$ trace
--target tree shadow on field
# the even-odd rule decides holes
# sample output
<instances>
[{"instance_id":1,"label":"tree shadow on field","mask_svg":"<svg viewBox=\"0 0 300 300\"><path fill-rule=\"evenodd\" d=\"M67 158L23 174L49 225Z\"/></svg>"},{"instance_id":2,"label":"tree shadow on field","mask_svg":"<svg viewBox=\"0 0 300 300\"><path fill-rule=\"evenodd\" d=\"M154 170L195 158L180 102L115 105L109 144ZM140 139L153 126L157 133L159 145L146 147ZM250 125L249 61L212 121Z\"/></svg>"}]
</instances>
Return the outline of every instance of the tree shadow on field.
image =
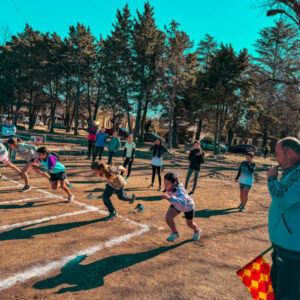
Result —
<instances>
[{"instance_id":1,"label":"tree shadow on field","mask_svg":"<svg viewBox=\"0 0 300 300\"><path fill-rule=\"evenodd\" d=\"M92 193L99 192L104 192L104 189L102 188L96 188L92 190L85 190L84 192Z\"/></svg>"},{"instance_id":2,"label":"tree shadow on field","mask_svg":"<svg viewBox=\"0 0 300 300\"><path fill-rule=\"evenodd\" d=\"M32 238L37 235L47 234L60 232L87 225L100 222L105 221L107 220L107 216L103 218L93 220L77 222L60 224L51 225L47 225L42 227L27 229L25 229L32 226L36 226L38 224L33 224L16 228L12 229L12 230L0 233L0 241L3 241L19 239L28 239Z\"/></svg>"},{"instance_id":3,"label":"tree shadow on field","mask_svg":"<svg viewBox=\"0 0 300 300\"><path fill-rule=\"evenodd\" d=\"M104 277L118 271L155 257L161 254L192 241L190 240L186 240L182 242L168 247L164 246L148 251L132 254L123 254L109 257L84 265L80 263L88 256L85 255L79 256L69 262L61 269L61 273L54 277L40 281L34 284L34 288L41 290L54 288L63 285L71 285L68 287L63 287L55 293L60 294L70 292L75 292L85 290L90 290L104 285Z\"/></svg>"},{"instance_id":4,"label":"tree shadow on field","mask_svg":"<svg viewBox=\"0 0 300 300\"><path fill-rule=\"evenodd\" d=\"M204 218L209 218L212 216L225 215L227 214L238 213L240 212L238 208L234 207L236 208L231 208L218 210L214 210L206 209L200 210L195 212L195 217Z\"/></svg>"},{"instance_id":5,"label":"tree shadow on field","mask_svg":"<svg viewBox=\"0 0 300 300\"><path fill-rule=\"evenodd\" d=\"M1 205L1 201L0 204L0 209L14 209L25 208L34 207L32 208L44 206L54 205L58 203L61 203L61 201L56 202L52 203L42 204L38 205L34 205L35 203L39 203L44 201L32 201L34 202L29 202L23 205L12 204L10 205Z\"/></svg>"}]
</instances>

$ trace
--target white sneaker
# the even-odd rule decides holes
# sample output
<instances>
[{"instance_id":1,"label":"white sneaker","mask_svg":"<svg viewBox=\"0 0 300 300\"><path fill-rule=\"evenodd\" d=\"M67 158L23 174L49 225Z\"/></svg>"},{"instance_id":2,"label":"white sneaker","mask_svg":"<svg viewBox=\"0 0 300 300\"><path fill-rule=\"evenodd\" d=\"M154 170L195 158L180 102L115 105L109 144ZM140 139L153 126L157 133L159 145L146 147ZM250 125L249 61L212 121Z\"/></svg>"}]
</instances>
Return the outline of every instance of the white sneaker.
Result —
<instances>
[{"instance_id":1,"label":"white sneaker","mask_svg":"<svg viewBox=\"0 0 300 300\"><path fill-rule=\"evenodd\" d=\"M75 196L73 194L69 196L67 202L67 203L71 203L75 198Z\"/></svg>"},{"instance_id":2,"label":"white sneaker","mask_svg":"<svg viewBox=\"0 0 300 300\"><path fill-rule=\"evenodd\" d=\"M198 232L194 232L192 240L194 241L198 241L200 238L201 233L201 229L199 228L198 227Z\"/></svg>"},{"instance_id":3,"label":"white sneaker","mask_svg":"<svg viewBox=\"0 0 300 300\"><path fill-rule=\"evenodd\" d=\"M179 234L177 233L171 233L171 234L167 239L167 241L172 242L176 240L178 237L179 239Z\"/></svg>"}]
</instances>

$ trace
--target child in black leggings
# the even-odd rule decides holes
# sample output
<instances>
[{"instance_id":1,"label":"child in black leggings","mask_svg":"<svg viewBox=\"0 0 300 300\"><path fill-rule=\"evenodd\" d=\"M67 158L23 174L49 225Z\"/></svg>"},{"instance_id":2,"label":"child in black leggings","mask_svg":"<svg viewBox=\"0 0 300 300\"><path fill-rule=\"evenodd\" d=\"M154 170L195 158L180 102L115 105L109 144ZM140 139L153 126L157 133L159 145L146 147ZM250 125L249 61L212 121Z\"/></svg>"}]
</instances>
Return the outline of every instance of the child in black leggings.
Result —
<instances>
[{"instance_id":1,"label":"child in black leggings","mask_svg":"<svg viewBox=\"0 0 300 300\"><path fill-rule=\"evenodd\" d=\"M152 188L154 183L156 172L157 172L159 182L159 186L158 191L162 190L161 189L161 170L163 158L163 154L168 150L163 146L161 144L161 139L156 139L155 143L150 149L151 152L152 150L152 162L151 160L152 168L152 181L148 188Z\"/></svg>"},{"instance_id":2,"label":"child in black leggings","mask_svg":"<svg viewBox=\"0 0 300 300\"><path fill-rule=\"evenodd\" d=\"M127 175L125 180L128 181L131 172L131 168L134 160L136 146L134 142L133 141L133 136L130 134L128 137L128 141L125 143L123 155L123 162L124 160L123 167L126 168L128 164L128 168ZM122 170L121 175L123 175L124 171L123 172Z\"/></svg>"}]
</instances>

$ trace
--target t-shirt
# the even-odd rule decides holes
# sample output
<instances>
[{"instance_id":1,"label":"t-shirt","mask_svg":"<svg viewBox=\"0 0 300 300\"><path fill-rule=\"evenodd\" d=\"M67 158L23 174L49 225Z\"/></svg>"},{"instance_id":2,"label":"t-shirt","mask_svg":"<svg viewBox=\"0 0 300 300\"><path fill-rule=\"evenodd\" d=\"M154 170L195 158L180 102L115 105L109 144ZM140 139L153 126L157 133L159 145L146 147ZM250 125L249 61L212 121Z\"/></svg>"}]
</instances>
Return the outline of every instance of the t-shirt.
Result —
<instances>
[{"instance_id":1,"label":"t-shirt","mask_svg":"<svg viewBox=\"0 0 300 300\"><path fill-rule=\"evenodd\" d=\"M0 144L0 156L4 156L5 154L5 157L8 153L6 148L5 145L4 146L1 142Z\"/></svg>"},{"instance_id":2,"label":"t-shirt","mask_svg":"<svg viewBox=\"0 0 300 300\"><path fill-rule=\"evenodd\" d=\"M46 159L47 160L40 160L42 165L52 174L57 174L65 171L65 169L64 165L57 160L57 157L51 154L50 153Z\"/></svg>"},{"instance_id":3,"label":"t-shirt","mask_svg":"<svg viewBox=\"0 0 300 300\"><path fill-rule=\"evenodd\" d=\"M256 163L252 162L245 161L241 163L239 170L238 177L236 178L239 178L239 183L240 183L252 186L253 184L254 174L255 164Z\"/></svg>"},{"instance_id":4,"label":"t-shirt","mask_svg":"<svg viewBox=\"0 0 300 300\"><path fill-rule=\"evenodd\" d=\"M37 156L36 153L37 147L34 145L27 144L23 143L18 143L18 147L17 147L16 151L19 156L26 161L30 161L31 160Z\"/></svg>"},{"instance_id":5,"label":"t-shirt","mask_svg":"<svg viewBox=\"0 0 300 300\"><path fill-rule=\"evenodd\" d=\"M14 124L8 125L9 124L4 124L2 127L2 136L7 138L12 137L14 137L16 134L16 126Z\"/></svg>"},{"instance_id":6,"label":"t-shirt","mask_svg":"<svg viewBox=\"0 0 300 300\"><path fill-rule=\"evenodd\" d=\"M126 156L127 158L131 158L132 156L133 148L134 150L136 146L134 142L132 141L131 143L127 142L125 144L126 152Z\"/></svg>"}]
</instances>

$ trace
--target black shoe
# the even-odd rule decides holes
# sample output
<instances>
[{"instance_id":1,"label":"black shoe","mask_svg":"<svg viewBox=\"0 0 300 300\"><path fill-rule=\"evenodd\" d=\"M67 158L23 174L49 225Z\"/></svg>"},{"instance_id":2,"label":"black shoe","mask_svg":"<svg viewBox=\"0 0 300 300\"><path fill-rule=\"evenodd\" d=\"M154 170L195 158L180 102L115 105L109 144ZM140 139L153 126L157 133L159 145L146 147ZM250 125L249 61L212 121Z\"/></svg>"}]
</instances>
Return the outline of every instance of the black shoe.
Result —
<instances>
[{"instance_id":1,"label":"black shoe","mask_svg":"<svg viewBox=\"0 0 300 300\"><path fill-rule=\"evenodd\" d=\"M160 185L157 191L161 191L161 187Z\"/></svg>"},{"instance_id":2,"label":"black shoe","mask_svg":"<svg viewBox=\"0 0 300 300\"><path fill-rule=\"evenodd\" d=\"M190 196L194 194L194 191L192 191L190 192L189 193Z\"/></svg>"},{"instance_id":3,"label":"black shoe","mask_svg":"<svg viewBox=\"0 0 300 300\"><path fill-rule=\"evenodd\" d=\"M129 201L129 205L130 204L134 203L136 196L134 193L133 196L131 200Z\"/></svg>"},{"instance_id":4,"label":"black shoe","mask_svg":"<svg viewBox=\"0 0 300 300\"><path fill-rule=\"evenodd\" d=\"M117 212L115 210L109 214L105 219L108 220L112 219L117 216Z\"/></svg>"},{"instance_id":5,"label":"black shoe","mask_svg":"<svg viewBox=\"0 0 300 300\"><path fill-rule=\"evenodd\" d=\"M32 189L31 188L29 185L25 185L24 188L19 192L26 192Z\"/></svg>"},{"instance_id":6,"label":"black shoe","mask_svg":"<svg viewBox=\"0 0 300 300\"><path fill-rule=\"evenodd\" d=\"M147 188L152 188L153 186L152 182Z\"/></svg>"}]
</instances>

